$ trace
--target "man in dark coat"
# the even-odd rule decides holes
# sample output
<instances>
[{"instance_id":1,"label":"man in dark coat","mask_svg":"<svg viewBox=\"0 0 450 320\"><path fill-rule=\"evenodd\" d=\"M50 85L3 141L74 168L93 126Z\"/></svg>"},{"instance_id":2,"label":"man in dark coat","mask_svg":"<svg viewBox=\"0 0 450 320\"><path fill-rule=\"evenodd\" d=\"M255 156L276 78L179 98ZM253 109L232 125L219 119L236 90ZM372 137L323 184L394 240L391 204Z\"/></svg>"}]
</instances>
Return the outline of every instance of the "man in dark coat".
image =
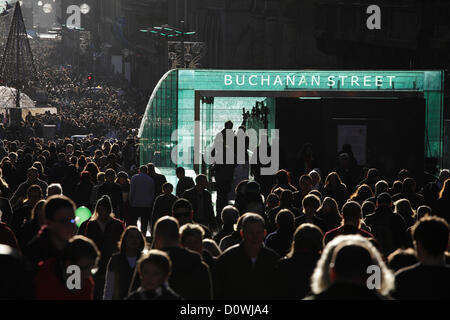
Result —
<instances>
[{"instance_id":1,"label":"man in dark coat","mask_svg":"<svg viewBox=\"0 0 450 320\"><path fill-rule=\"evenodd\" d=\"M405 244L406 225L401 215L393 213L392 208L392 197L387 193L381 193L377 199L377 207L374 213L367 216L365 220L366 225L370 227L375 238L380 245L381 251L387 256L395 250Z\"/></svg>"},{"instance_id":2,"label":"man in dark coat","mask_svg":"<svg viewBox=\"0 0 450 320\"><path fill-rule=\"evenodd\" d=\"M112 169L107 169L105 173L105 177L106 181L99 188L97 194L97 199L100 199L104 195L108 195L112 202L113 211L118 218L122 218L123 199L122 194L122 190L119 184L114 182L116 175L115 171Z\"/></svg>"},{"instance_id":3,"label":"man in dark coat","mask_svg":"<svg viewBox=\"0 0 450 320\"><path fill-rule=\"evenodd\" d=\"M160 174L159 174L155 171L155 167L154 164L150 163L147 164L148 171L148 175L153 179L155 186L155 198L163 193L162 187L167 181L166 177L164 175Z\"/></svg>"},{"instance_id":4,"label":"man in dark coat","mask_svg":"<svg viewBox=\"0 0 450 320\"><path fill-rule=\"evenodd\" d=\"M166 216L159 219L155 224L154 237L154 248L164 251L168 254L172 263L172 272L169 281L170 287L182 297L187 300L208 300L212 299L212 286L209 268L198 253L191 251L180 246L179 226L178 222L175 218Z\"/></svg>"},{"instance_id":5,"label":"man in dark coat","mask_svg":"<svg viewBox=\"0 0 450 320\"><path fill-rule=\"evenodd\" d=\"M182 197L184 192L189 189L195 187L194 180L190 177L185 176L185 169L182 167L177 167L176 172L177 178L179 179L176 188L176 196L180 198Z\"/></svg>"},{"instance_id":6,"label":"man in dark coat","mask_svg":"<svg viewBox=\"0 0 450 320\"><path fill-rule=\"evenodd\" d=\"M251 213L246 213L243 218L242 225L242 234L243 240L240 244L233 246L225 251L217 260L216 267L213 271L213 279L214 295L215 299L262 300L269 300L274 298L274 294L275 284L274 280L275 270L279 257L274 251L264 246L263 241L266 235L265 223L262 217L257 214Z\"/></svg>"},{"instance_id":7,"label":"man in dark coat","mask_svg":"<svg viewBox=\"0 0 450 320\"><path fill-rule=\"evenodd\" d=\"M65 196L57 195L50 197L44 207L46 222L47 226L41 229L38 235L24 248L23 252L30 262L37 266L38 262L59 256L70 238L74 235L76 230L75 219L75 212L76 208L74 202Z\"/></svg>"},{"instance_id":8,"label":"man in dark coat","mask_svg":"<svg viewBox=\"0 0 450 320\"><path fill-rule=\"evenodd\" d=\"M178 198L172 194L173 190L173 186L171 183L165 182L162 188L164 193L158 196L155 200L152 212L151 220L150 225L152 231L154 225L159 218L166 215L171 215L173 205Z\"/></svg>"},{"instance_id":9,"label":"man in dark coat","mask_svg":"<svg viewBox=\"0 0 450 320\"><path fill-rule=\"evenodd\" d=\"M10 200L10 203L13 208L17 208L22 202L26 196L27 191L30 186L35 185L35 184L40 186L43 191L47 190L47 183L44 181L39 179L38 169L32 167L27 170L27 179L25 182L21 183L15 192Z\"/></svg>"},{"instance_id":10,"label":"man in dark coat","mask_svg":"<svg viewBox=\"0 0 450 320\"><path fill-rule=\"evenodd\" d=\"M192 205L194 212L193 221L203 224L209 227L214 226L215 219L213 206L210 192L206 190L208 183L206 175L198 175L196 178L196 187L186 190L183 195L183 198L187 199Z\"/></svg>"}]
</instances>

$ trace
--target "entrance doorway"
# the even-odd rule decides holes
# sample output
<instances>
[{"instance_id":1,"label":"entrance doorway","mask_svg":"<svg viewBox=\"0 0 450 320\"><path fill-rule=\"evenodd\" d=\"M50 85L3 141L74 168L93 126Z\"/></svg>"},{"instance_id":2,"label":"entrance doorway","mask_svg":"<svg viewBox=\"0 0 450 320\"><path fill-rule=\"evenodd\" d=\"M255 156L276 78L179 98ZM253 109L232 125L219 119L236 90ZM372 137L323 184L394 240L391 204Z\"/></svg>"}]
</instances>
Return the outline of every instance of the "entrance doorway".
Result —
<instances>
[{"instance_id":1,"label":"entrance doorway","mask_svg":"<svg viewBox=\"0 0 450 320\"><path fill-rule=\"evenodd\" d=\"M314 154L314 160L309 166L321 168L323 175L336 169L338 162L337 153L342 150L342 143L350 143L362 175L364 167L374 167L378 168L382 176L388 179L393 180L400 169L407 168L418 180L422 179L424 166L425 112L425 100L420 98L388 99L350 99L346 98L336 99L318 99L276 98L276 128L280 129L280 165L293 173L294 183L301 174L306 173L306 164L301 159L301 150L307 143L311 143Z\"/></svg>"}]
</instances>

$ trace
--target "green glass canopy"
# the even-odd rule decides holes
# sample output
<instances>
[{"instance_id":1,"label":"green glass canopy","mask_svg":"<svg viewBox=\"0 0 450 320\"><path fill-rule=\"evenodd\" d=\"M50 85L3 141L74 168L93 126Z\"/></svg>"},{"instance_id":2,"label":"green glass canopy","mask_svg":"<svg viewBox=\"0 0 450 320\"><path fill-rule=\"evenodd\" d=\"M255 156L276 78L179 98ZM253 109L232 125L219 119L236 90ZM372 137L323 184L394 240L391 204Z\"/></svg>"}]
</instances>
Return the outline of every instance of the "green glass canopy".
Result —
<instances>
[{"instance_id":1,"label":"green glass canopy","mask_svg":"<svg viewBox=\"0 0 450 320\"><path fill-rule=\"evenodd\" d=\"M282 70L278 71L264 70L202 70L174 69L164 75L155 88L147 106L139 131L140 143L140 164L152 162L158 167L174 172L176 166L181 165L187 169L201 170L202 165L194 166L192 161L203 148L214 139L214 135L222 129L224 121L230 119L238 126L242 120L242 109L250 110L257 102L264 101L269 108L269 129L273 129L275 122L275 97L315 98L326 97L370 98L411 97L424 98L426 104L425 121L425 157L436 157L442 164L443 148L443 105L444 71L429 71L335 70L304 70L294 71ZM175 156L174 146L189 148L190 159ZM201 124L196 128L195 123L196 119ZM203 99L206 97L214 97L214 99Z\"/></svg>"}]
</instances>

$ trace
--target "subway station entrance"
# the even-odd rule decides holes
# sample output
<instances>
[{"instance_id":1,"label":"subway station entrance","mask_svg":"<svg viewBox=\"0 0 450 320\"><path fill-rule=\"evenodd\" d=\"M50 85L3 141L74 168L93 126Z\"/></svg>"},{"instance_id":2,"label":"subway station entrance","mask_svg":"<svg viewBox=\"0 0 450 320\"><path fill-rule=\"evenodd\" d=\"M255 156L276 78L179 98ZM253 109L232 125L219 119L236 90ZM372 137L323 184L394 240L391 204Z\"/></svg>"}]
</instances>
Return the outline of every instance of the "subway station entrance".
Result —
<instances>
[{"instance_id":1,"label":"subway station entrance","mask_svg":"<svg viewBox=\"0 0 450 320\"><path fill-rule=\"evenodd\" d=\"M139 132L141 164L152 162L175 184L175 166L182 166L192 173L208 173L208 166L202 161L206 148L223 127L225 121L232 120L236 130L243 120L243 112L250 111L256 105L264 105L268 112L265 124L271 137L270 129L279 129L280 155L280 166L293 171L297 169L295 160L302 147L307 143L311 144L318 165L324 174L334 169L337 155L343 144L350 144L359 166L374 166L380 169L383 176L405 167L419 176L423 171L425 158L436 158L438 167L443 167L443 109L444 71L417 71L349 70L345 71L305 70L296 71L222 70L195 70L177 69L165 74L154 89L143 118ZM262 128L259 122L246 127L257 130Z\"/></svg>"}]
</instances>

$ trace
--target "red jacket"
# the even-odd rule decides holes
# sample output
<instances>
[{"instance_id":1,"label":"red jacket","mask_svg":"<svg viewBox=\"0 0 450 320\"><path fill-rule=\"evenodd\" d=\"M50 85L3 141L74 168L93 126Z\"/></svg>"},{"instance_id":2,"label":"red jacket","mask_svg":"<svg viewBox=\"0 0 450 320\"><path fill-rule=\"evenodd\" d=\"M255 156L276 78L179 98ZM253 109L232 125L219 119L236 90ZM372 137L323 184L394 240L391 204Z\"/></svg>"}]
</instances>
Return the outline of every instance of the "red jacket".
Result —
<instances>
[{"instance_id":1,"label":"red jacket","mask_svg":"<svg viewBox=\"0 0 450 320\"><path fill-rule=\"evenodd\" d=\"M79 290L69 290L63 280L58 274L58 261L55 257L44 261L39 262L39 271L34 279L33 284L35 291L35 296L37 300L93 300L94 286L94 279L91 277L82 284L82 288Z\"/></svg>"},{"instance_id":2,"label":"red jacket","mask_svg":"<svg viewBox=\"0 0 450 320\"><path fill-rule=\"evenodd\" d=\"M0 244L2 244L10 246L14 248L15 249L20 250L17 240L14 233L5 223L1 222L0 223Z\"/></svg>"}]
</instances>

